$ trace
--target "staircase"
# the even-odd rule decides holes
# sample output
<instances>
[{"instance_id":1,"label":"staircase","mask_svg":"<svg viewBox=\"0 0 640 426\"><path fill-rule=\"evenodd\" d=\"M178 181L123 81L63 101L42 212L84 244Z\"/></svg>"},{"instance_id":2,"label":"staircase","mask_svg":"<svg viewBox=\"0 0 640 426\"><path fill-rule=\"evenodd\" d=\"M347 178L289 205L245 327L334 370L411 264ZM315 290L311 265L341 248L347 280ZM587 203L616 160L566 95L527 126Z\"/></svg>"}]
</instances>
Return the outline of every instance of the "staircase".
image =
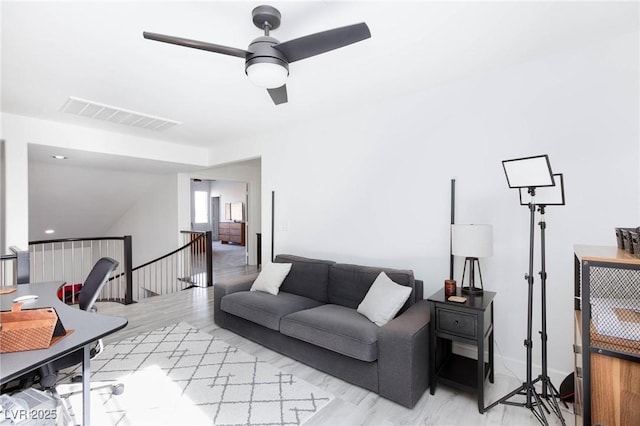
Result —
<instances>
[{"instance_id":1,"label":"staircase","mask_svg":"<svg viewBox=\"0 0 640 426\"><path fill-rule=\"evenodd\" d=\"M182 231L184 245L165 255L139 266L132 267L131 256L132 236L116 237L60 239L29 242L29 251L12 253L1 257L0 268L1 287L27 282L63 281L67 283L58 295L64 300L75 303L78 289L97 260L102 257L109 256L121 263L101 292L99 300L120 302L126 304L134 303L149 297L172 293L194 286L203 287L212 285L212 243L211 232L202 232Z\"/></svg>"}]
</instances>

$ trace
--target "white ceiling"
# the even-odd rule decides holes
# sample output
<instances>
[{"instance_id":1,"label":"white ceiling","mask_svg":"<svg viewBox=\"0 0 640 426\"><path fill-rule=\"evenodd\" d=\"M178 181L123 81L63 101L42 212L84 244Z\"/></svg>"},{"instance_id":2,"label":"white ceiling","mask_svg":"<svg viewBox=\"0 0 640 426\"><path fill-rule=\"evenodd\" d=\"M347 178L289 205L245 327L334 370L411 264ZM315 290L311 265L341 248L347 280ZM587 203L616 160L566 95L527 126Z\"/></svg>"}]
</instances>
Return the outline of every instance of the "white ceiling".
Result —
<instances>
[{"instance_id":1,"label":"white ceiling","mask_svg":"<svg viewBox=\"0 0 640 426\"><path fill-rule=\"evenodd\" d=\"M134 206L136 202L150 194L158 191L160 186L167 185L166 175L132 170L127 168L113 169L102 167L81 167L48 163L31 162L29 169L29 241L49 239L105 236L116 221ZM44 234L47 229L55 230L54 234Z\"/></svg>"},{"instance_id":2,"label":"white ceiling","mask_svg":"<svg viewBox=\"0 0 640 426\"><path fill-rule=\"evenodd\" d=\"M242 1L138 1L0 1L1 27L0 108L1 112L101 129L206 149L223 142L309 120L372 105L384 106L385 102L453 80L553 54L635 30L638 19L623 3L609 2L440 1L353 1L278 1L270 3L282 12L282 26L270 34L282 41L349 24L366 21L373 36L366 41L291 64L287 104L274 106L266 91L253 86L245 76L243 59L143 39L143 30L190 38L244 49L262 32L252 24L251 10L261 3ZM103 233L139 198L161 181L161 173L195 170L194 166L58 148L29 144L30 239L43 239L45 227L57 228L56 237L77 237ZM60 112L70 96L184 123L161 132L110 123ZM51 154L69 155L69 161L54 163ZM98 194L110 194L111 202Z\"/></svg>"},{"instance_id":3,"label":"white ceiling","mask_svg":"<svg viewBox=\"0 0 640 426\"><path fill-rule=\"evenodd\" d=\"M245 77L243 59L146 40L141 35L146 30L243 48L262 33L251 21L251 11L259 2L233 1L224 2L90 1L1 1L2 24L1 108L4 112L100 128L183 144L204 147L338 110L379 103L456 78L514 64L628 31L638 19L619 4L608 2L482 2L436 1L408 2L324 1L271 2L282 12L282 26L270 34L282 41L324 30L364 21L370 26L372 38L350 46L291 64L288 85L289 103L274 107L266 91L253 86ZM134 128L66 114L59 110L70 96L183 122L163 132Z\"/></svg>"}]
</instances>

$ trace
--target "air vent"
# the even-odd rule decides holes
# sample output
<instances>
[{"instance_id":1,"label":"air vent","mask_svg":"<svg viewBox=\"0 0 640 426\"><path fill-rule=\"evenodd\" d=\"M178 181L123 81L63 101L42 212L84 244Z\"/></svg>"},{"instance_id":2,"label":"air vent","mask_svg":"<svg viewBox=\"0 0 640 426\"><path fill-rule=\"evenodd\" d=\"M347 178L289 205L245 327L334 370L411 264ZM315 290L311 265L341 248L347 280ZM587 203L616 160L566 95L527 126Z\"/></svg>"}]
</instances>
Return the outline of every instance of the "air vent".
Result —
<instances>
[{"instance_id":1,"label":"air vent","mask_svg":"<svg viewBox=\"0 0 640 426\"><path fill-rule=\"evenodd\" d=\"M131 126L156 131L163 131L169 128L182 123L177 121L141 113L107 105L74 97L69 97L60 110L65 113L73 114L88 118L101 120L123 125Z\"/></svg>"}]
</instances>

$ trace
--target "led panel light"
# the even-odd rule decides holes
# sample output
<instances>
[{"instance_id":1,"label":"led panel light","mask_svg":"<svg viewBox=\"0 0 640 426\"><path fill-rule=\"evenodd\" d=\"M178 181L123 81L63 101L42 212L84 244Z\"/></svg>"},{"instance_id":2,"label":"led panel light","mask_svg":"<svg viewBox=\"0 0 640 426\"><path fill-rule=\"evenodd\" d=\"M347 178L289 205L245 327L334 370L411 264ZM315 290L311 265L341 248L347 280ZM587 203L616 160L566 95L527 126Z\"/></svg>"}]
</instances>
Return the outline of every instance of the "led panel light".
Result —
<instances>
[{"instance_id":1,"label":"led panel light","mask_svg":"<svg viewBox=\"0 0 640 426\"><path fill-rule=\"evenodd\" d=\"M502 161L509 188L532 188L553 186L554 182L548 155L541 155L521 158Z\"/></svg>"},{"instance_id":2,"label":"led panel light","mask_svg":"<svg viewBox=\"0 0 640 426\"><path fill-rule=\"evenodd\" d=\"M532 197L527 190L523 188L519 188L520 196L520 205L529 205L532 201L537 205L553 206L554 205L558 206L565 205L563 174L553 174L554 186L537 188L535 192L535 197Z\"/></svg>"}]
</instances>

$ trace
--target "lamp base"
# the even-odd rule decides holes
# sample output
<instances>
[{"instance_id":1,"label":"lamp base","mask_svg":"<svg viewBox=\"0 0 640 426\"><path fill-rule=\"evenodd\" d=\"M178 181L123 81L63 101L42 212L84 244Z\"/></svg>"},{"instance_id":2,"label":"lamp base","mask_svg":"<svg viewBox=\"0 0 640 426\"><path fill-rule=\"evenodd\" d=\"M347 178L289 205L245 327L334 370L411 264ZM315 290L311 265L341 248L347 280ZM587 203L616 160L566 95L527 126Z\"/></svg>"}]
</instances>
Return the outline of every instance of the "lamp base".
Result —
<instances>
[{"instance_id":1,"label":"lamp base","mask_svg":"<svg viewBox=\"0 0 640 426\"><path fill-rule=\"evenodd\" d=\"M483 289L482 276L478 257L466 257L463 272L461 291L464 294L475 295L479 295L483 294ZM476 263L480 281L480 287L475 286L475 269ZM467 266L467 262L470 267L470 272L469 276L468 285L464 285Z\"/></svg>"},{"instance_id":2,"label":"lamp base","mask_svg":"<svg viewBox=\"0 0 640 426\"><path fill-rule=\"evenodd\" d=\"M464 294L476 295L480 295L483 294L483 289L474 287L463 286L462 288L461 286L461 292Z\"/></svg>"}]
</instances>

